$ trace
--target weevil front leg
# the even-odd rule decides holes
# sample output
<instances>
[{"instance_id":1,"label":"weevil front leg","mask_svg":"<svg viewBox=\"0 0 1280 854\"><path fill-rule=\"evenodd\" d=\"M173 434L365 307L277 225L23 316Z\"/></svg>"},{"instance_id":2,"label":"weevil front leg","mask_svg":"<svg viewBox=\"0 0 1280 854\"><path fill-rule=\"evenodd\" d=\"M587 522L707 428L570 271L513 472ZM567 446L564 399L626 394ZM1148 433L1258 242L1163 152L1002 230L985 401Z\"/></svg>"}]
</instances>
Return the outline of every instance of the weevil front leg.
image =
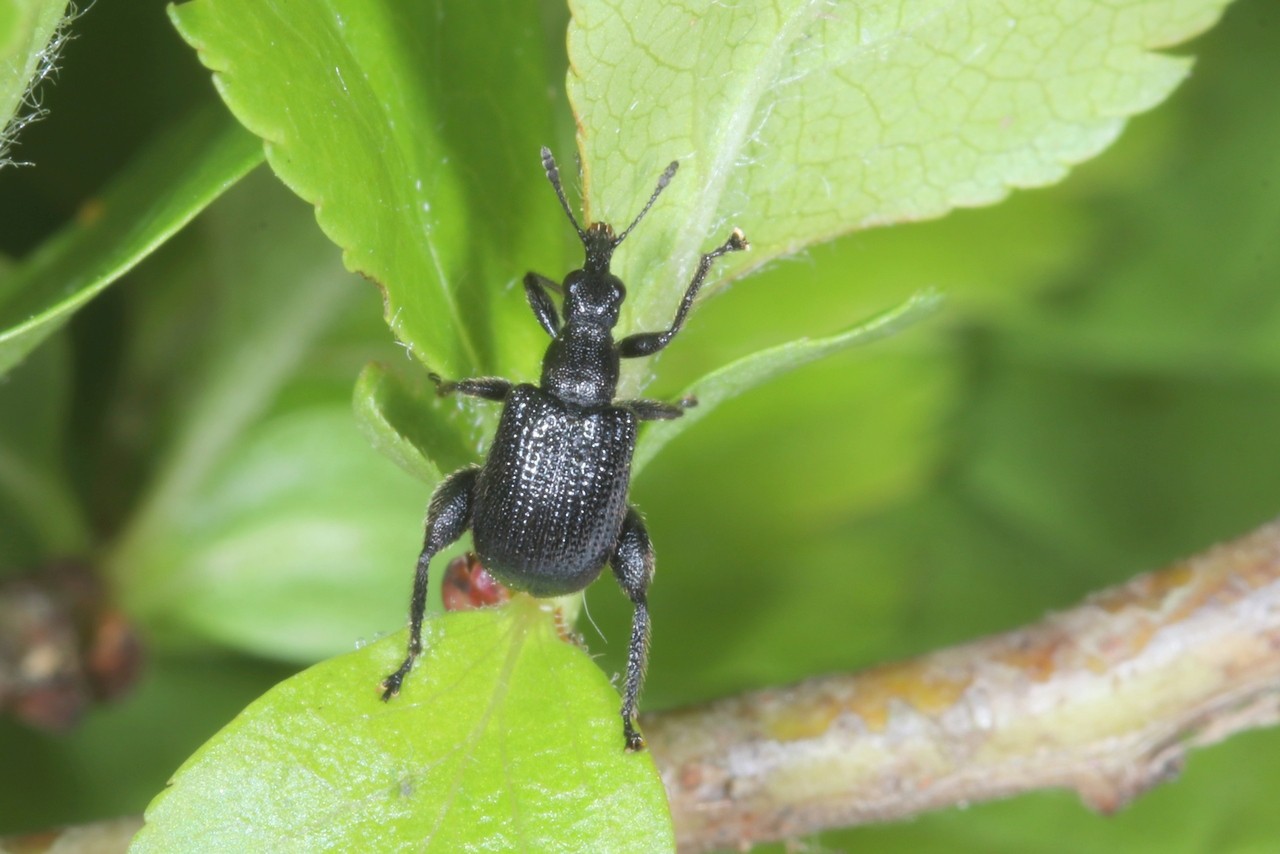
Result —
<instances>
[{"instance_id":1,"label":"weevil front leg","mask_svg":"<svg viewBox=\"0 0 1280 854\"><path fill-rule=\"evenodd\" d=\"M664 348L681 329L700 289L715 259L727 253L749 249L749 243L741 230L735 228L730 237L724 244L701 256L698 266L681 302L671 326L663 332L641 333L630 335L618 342L617 351L622 358L631 358L651 355Z\"/></svg>"},{"instance_id":2,"label":"weevil front leg","mask_svg":"<svg viewBox=\"0 0 1280 854\"><path fill-rule=\"evenodd\" d=\"M475 485L480 470L479 466L471 466L451 474L439 484L429 504L424 545L417 562L410 608L410 633L406 657L400 667L380 684L383 689L382 699L386 701L395 696L422 650L421 636L428 586L428 570L431 559L441 550L461 537L471 524Z\"/></svg>"},{"instance_id":3,"label":"weevil front leg","mask_svg":"<svg viewBox=\"0 0 1280 854\"><path fill-rule=\"evenodd\" d=\"M535 272L528 272L524 278L523 283L530 306L539 322L547 333L554 338L558 334L561 324L557 311L548 291L562 292L561 285Z\"/></svg>"},{"instance_id":4,"label":"weevil front leg","mask_svg":"<svg viewBox=\"0 0 1280 854\"><path fill-rule=\"evenodd\" d=\"M686 409L697 406L698 402L695 396L687 396L674 403L649 399L634 399L614 402L614 406L629 410L639 421L666 420L672 420L683 416Z\"/></svg>"},{"instance_id":5,"label":"weevil front leg","mask_svg":"<svg viewBox=\"0 0 1280 854\"><path fill-rule=\"evenodd\" d=\"M492 401L504 401L512 388L512 383L505 379L494 377L480 377L451 381L445 380L438 374L430 373L429 378L435 383L438 395L443 397L455 392Z\"/></svg>"},{"instance_id":6,"label":"weevil front leg","mask_svg":"<svg viewBox=\"0 0 1280 854\"><path fill-rule=\"evenodd\" d=\"M634 606L634 616L628 649L627 666L621 711L626 749L632 752L645 749L644 739L634 726L638 697L642 687L647 666L650 634L650 623L647 605L647 591L654 574L654 551L642 519L636 508L630 507L627 513L610 563L617 579Z\"/></svg>"}]
</instances>

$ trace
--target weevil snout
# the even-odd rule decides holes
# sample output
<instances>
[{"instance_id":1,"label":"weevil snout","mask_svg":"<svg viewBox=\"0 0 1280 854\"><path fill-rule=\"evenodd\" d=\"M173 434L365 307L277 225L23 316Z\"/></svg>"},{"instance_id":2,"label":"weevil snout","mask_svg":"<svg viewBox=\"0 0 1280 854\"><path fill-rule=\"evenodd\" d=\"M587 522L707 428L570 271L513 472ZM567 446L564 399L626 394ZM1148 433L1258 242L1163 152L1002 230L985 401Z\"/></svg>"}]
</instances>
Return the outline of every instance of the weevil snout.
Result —
<instances>
[{"instance_id":1,"label":"weevil snout","mask_svg":"<svg viewBox=\"0 0 1280 854\"><path fill-rule=\"evenodd\" d=\"M599 222L590 224L582 239L586 255L584 269L593 272L607 272L611 261L612 255L619 241L615 237L612 227L608 223Z\"/></svg>"}]
</instances>

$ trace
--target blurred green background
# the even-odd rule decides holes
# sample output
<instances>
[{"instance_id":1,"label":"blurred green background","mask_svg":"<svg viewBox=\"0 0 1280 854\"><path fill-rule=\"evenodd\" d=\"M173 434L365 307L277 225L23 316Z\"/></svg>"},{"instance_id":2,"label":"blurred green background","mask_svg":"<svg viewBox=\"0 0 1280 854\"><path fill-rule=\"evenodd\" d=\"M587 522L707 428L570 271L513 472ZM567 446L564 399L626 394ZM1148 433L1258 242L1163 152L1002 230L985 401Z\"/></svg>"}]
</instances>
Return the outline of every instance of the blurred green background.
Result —
<instances>
[{"instance_id":1,"label":"blurred green background","mask_svg":"<svg viewBox=\"0 0 1280 854\"><path fill-rule=\"evenodd\" d=\"M1244 532L1280 513L1280 120L1269 81L1280 80L1280 9L1270 0L1238 0L1219 26L1184 50L1198 57L1192 76L1164 106L1133 121L1116 146L1053 189L1018 193L999 206L850 236L740 282L702 307L662 361L655 397L671 393L730 358L803 335L830 333L930 285L950 296L942 312L896 339L826 361L728 404L672 443L632 487L658 550L653 658L643 707L657 709L820 673L901 658L1034 620L1100 588ZM177 491L149 548L193 568L164 590L128 593L155 643L141 688L62 738L0 720L0 833L139 812L181 761L251 699L302 664L400 626L428 490L370 451L349 413L350 385L371 358L413 369L384 328L376 289L346 273L307 208L260 168L28 359L0 387L0 441L57 469L84 507L89 551L133 583L120 546L163 486ZM18 155L36 166L0 171L0 255L20 259L63 222L153 135L215 93L154 0L97 4L78 22L56 83L43 89L50 117L26 130ZM1182 777L1109 819L1088 814L1069 793L1046 793L807 840L817 849L992 851L1272 851L1279 836L1280 732L1253 733L1192 756ZM273 387L214 452L192 444L214 388L246 340L276 340L270 319L293 300L316 306ZM607 672L621 671L630 607L609 578L588 592L587 642ZM51 556L49 536L34 530L22 495L0 492L0 572L11 573ZM315 571L308 549L338 553L341 571ZM183 459L199 476L172 486Z\"/></svg>"}]
</instances>

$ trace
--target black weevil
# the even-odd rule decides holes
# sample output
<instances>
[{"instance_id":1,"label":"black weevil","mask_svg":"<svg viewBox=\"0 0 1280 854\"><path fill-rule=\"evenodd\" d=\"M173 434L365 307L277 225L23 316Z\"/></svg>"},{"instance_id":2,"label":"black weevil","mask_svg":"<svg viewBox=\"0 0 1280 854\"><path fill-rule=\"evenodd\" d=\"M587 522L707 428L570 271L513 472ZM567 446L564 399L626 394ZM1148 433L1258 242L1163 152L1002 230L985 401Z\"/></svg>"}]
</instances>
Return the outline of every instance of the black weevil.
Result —
<instances>
[{"instance_id":1,"label":"black weevil","mask_svg":"<svg viewBox=\"0 0 1280 854\"><path fill-rule=\"evenodd\" d=\"M536 318L553 339L544 356L540 384L514 384L501 378L485 377L446 381L433 374L440 395L456 392L505 403L486 463L457 470L440 482L429 504L424 546L417 562L410 609L410 638L405 662L382 683L384 701L396 695L419 653L431 557L471 528L476 552L487 571L505 585L544 598L584 590L608 562L635 607L621 714L627 750L642 750L645 742L634 726L636 706L647 663L649 635L647 590L654 574L654 553L642 517L627 501L637 421L675 419L697 401L687 399L675 404L646 399L614 401L621 358L647 357L663 349L680 330L715 258L749 248L743 233L736 229L725 243L702 257L668 330L634 334L615 342L612 335L625 295L624 284L609 271L613 253L647 213L676 172L679 163L673 161L662 174L653 193L632 224L616 236L608 223L592 223L584 232L566 200L552 153L545 147L540 151L546 175L585 249L585 266L568 274L562 286L532 271L523 278L526 295ZM563 324L548 291L563 293Z\"/></svg>"}]
</instances>

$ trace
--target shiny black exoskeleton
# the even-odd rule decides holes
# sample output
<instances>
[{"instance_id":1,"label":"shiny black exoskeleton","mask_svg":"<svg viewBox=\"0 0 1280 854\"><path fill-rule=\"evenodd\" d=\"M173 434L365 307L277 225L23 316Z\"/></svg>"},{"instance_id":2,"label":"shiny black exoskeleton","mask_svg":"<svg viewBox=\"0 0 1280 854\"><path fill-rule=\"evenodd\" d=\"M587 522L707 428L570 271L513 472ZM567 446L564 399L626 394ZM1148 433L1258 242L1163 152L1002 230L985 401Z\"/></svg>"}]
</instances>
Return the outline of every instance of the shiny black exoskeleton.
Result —
<instances>
[{"instance_id":1,"label":"shiny black exoskeleton","mask_svg":"<svg viewBox=\"0 0 1280 854\"><path fill-rule=\"evenodd\" d=\"M690 399L674 404L648 399L614 401L621 359L652 355L665 347L679 331L715 258L749 246L737 229L724 244L703 256L668 330L631 335L615 342L612 335L625 295L624 285L609 269L613 252L645 215L678 169L675 161L664 171L651 197L631 225L616 237L608 223L592 223L584 232L568 205L551 151L541 149L545 172L585 248L584 268L569 273L562 286L531 271L524 279L525 292L536 318L553 339L544 356L540 384L516 384L490 377L445 381L433 375L439 394L457 392L505 403L486 463L457 471L440 482L429 505L424 546L417 563L410 609L410 637L407 655L399 669L383 681L384 701L396 695L419 654L430 559L471 527L476 551L486 571L509 587L547 598L584 590L608 562L635 607L621 714L627 749L642 750L645 742L633 725L637 700L647 664L649 624L646 596L654 571L654 553L640 514L627 501L637 421L674 419L696 401ZM563 294L563 324L548 291Z\"/></svg>"}]
</instances>

